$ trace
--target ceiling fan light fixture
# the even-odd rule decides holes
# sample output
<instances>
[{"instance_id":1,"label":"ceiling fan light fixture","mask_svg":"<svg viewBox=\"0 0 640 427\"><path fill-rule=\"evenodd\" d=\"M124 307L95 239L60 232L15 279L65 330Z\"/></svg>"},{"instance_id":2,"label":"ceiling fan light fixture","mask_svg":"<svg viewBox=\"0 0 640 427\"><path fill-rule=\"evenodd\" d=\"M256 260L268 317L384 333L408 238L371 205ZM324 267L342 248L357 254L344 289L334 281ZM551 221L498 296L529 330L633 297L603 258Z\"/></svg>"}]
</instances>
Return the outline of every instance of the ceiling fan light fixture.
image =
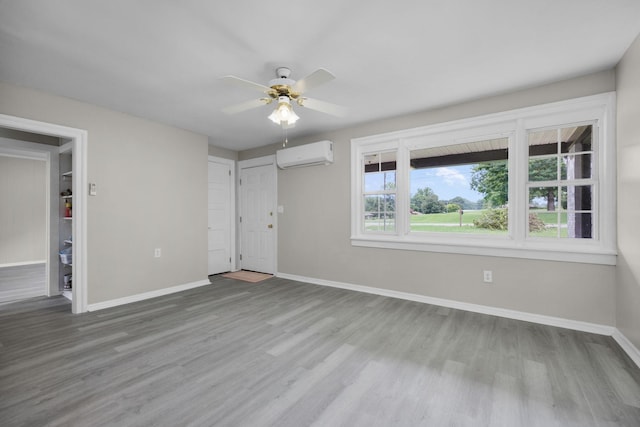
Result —
<instances>
[{"instance_id":1,"label":"ceiling fan light fixture","mask_svg":"<svg viewBox=\"0 0 640 427\"><path fill-rule=\"evenodd\" d=\"M292 107L289 98L286 96L281 96L278 100L278 104L277 106L268 118L276 124L281 125L292 125L300 118L295 112Z\"/></svg>"}]
</instances>

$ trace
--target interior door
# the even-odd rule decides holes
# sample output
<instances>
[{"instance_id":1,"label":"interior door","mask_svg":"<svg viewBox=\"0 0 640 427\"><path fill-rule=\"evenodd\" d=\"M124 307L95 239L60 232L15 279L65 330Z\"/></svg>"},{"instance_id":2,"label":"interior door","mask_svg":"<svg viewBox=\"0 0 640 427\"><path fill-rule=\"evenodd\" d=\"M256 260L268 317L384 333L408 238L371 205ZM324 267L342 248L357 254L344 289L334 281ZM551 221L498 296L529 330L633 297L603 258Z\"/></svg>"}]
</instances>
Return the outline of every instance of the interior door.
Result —
<instances>
[{"instance_id":1,"label":"interior door","mask_svg":"<svg viewBox=\"0 0 640 427\"><path fill-rule=\"evenodd\" d=\"M240 260L242 269L271 274L275 273L275 173L274 165L267 165L244 168L241 171L240 191L241 195L241 255Z\"/></svg>"},{"instance_id":2,"label":"interior door","mask_svg":"<svg viewBox=\"0 0 640 427\"><path fill-rule=\"evenodd\" d=\"M209 161L208 166L208 275L230 271L232 267L231 256L232 228L231 199L233 184L230 165Z\"/></svg>"}]
</instances>

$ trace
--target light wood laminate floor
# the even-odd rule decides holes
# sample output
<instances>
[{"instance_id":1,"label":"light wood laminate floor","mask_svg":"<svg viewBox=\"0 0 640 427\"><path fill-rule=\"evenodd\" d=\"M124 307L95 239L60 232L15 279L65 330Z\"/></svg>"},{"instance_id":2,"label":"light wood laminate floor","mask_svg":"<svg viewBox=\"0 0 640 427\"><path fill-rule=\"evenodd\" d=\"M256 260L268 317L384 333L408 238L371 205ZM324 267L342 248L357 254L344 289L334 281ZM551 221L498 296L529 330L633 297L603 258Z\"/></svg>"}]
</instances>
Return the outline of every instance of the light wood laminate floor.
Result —
<instances>
[{"instance_id":1,"label":"light wood laminate floor","mask_svg":"<svg viewBox=\"0 0 640 427\"><path fill-rule=\"evenodd\" d=\"M462 426L640 426L640 371L611 338L402 300L272 278L256 285L213 276L211 286L83 315L71 315L68 301L61 297L41 298L0 306L0 424L4 426Z\"/></svg>"}]
</instances>

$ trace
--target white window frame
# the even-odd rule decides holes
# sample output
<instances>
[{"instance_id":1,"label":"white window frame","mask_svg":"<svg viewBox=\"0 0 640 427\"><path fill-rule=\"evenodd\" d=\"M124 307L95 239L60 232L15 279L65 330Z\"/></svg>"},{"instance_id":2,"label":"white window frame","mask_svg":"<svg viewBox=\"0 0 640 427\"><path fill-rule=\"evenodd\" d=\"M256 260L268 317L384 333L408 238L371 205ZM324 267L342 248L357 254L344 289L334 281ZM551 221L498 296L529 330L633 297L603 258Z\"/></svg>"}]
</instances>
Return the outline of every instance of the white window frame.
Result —
<instances>
[{"instance_id":1,"label":"white window frame","mask_svg":"<svg viewBox=\"0 0 640 427\"><path fill-rule=\"evenodd\" d=\"M616 265L616 227L615 92L601 94L422 127L351 139L351 243L356 246L440 252ZM411 232L409 221L409 154L411 150L490 139L498 137L509 137L509 229L507 235ZM529 130L568 125L593 121L595 137L592 178L595 183L593 199L593 239L549 238L528 237L528 204L527 191L529 154L527 136ZM382 234L364 231L363 185L364 168L362 159L364 155L383 151L397 151L396 190L396 232Z\"/></svg>"},{"instance_id":2,"label":"white window frame","mask_svg":"<svg viewBox=\"0 0 640 427\"><path fill-rule=\"evenodd\" d=\"M360 231L363 233L380 234L393 234L397 232L397 196L397 179L398 175L396 169L395 173L396 187L392 190L385 189L376 191L366 192L363 184L363 190L361 194L362 199L361 203L364 203L364 199L368 196L393 195L395 198L395 202L396 208L393 213L394 213L394 231L388 230L378 230L366 231L364 221L360 222L362 227ZM389 150L374 152L377 154L382 154L393 153L397 160L397 150L393 149ZM362 211L363 215L365 211L363 205ZM365 167L363 162L361 167L364 168ZM363 156L360 160L364 160ZM373 152L369 154L374 154Z\"/></svg>"}]
</instances>

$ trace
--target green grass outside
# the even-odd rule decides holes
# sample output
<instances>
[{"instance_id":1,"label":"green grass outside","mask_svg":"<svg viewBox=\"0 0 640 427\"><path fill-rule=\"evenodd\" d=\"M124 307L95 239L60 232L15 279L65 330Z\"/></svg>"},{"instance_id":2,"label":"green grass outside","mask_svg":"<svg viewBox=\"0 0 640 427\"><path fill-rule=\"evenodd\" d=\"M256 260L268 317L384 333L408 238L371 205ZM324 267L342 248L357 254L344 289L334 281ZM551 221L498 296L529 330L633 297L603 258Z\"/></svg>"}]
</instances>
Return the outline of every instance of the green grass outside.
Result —
<instances>
[{"instance_id":1,"label":"green grass outside","mask_svg":"<svg viewBox=\"0 0 640 427\"><path fill-rule=\"evenodd\" d=\"M453 212L451 213L419 214L415 215L411 215L411 219L410 221L412 225L417 224L431 223L432 224L459 224L460 216L458 212ZM484 210L463 211L465 212L462 216L462 222L463 224L473 225L473 220L481 216L484 212Z\"/></svg>"},{"instance_id":2,"label":"green grass outside","mask_svg":"<svg viewBox=\"0 0 640 427\"><path fill-rule=\"evenodd\" d=\"M542 211L530 210L531 213L535 213L545 224L557 224L557 213L553 212ZM561 224L567 224L567 213L563 211L560 215L561 220Z\"/></svg>"},{"instance_id":3,"label":"green grass outside","mask_svg":"<svg viewBox=\"0 0 640 427\"><path fill-rule=\"evenodd\" d=\"M411 231L424 232L441 232L454 233L487 234L506 235L508 231L498 230L491 230L473 227L473 220L480 217L486 210L466 210L462 216L462 226L459 226L460 216L458 212L429 214L419 214L410 216L410 227ZM542 221L549 225L555 225L557 220L557 214L552 212L540 211L534 211ZM552 227L539 232L531 233L531 236L542 237L557 237L557 228ZM368 231L382 231L381 224L375 220L366 220L366 227ZM567 218L566 211L560 214L561 224L566 224ZM568 232L566 228L561 228L560 233L560 237L568 237Z\"/></svg>"}]
</instances>

